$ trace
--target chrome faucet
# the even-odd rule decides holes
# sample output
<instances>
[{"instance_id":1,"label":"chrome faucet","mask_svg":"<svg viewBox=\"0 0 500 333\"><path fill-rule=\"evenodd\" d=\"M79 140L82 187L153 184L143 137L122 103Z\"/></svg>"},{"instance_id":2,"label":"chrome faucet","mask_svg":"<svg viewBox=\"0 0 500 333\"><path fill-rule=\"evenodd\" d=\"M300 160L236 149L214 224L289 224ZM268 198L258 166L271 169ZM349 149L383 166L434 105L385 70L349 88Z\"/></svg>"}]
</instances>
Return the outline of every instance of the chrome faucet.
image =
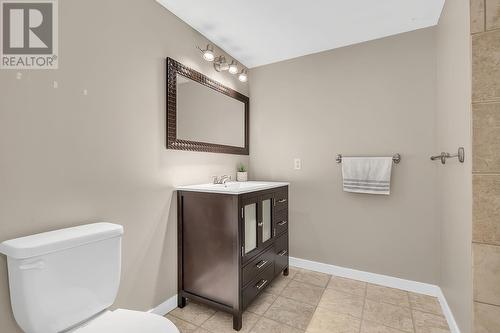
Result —
<instances>
[{"instance_id":1,"label":"chrome faucet","mask_svg":"<svg viewBox=\"0 0 500 333\"><path fill-rule=\"evenodd\" d=\"M223 176L220 178L220 182L221 184L225 184L226 182L231 181L231 176L223 175L225 176Z\"/></svg>"},{"instance_id":2,"label":"chrome faucet","mask_svg":"<svg viewBox=\"0 0 500 333\"><path fill-rule=\"evenodd\" d=\"M224 175L220 177L216 176L213 176L213 184L224 184L229 181L231 181L231 176L225 175Z\"/></svg>"}]
</instances>

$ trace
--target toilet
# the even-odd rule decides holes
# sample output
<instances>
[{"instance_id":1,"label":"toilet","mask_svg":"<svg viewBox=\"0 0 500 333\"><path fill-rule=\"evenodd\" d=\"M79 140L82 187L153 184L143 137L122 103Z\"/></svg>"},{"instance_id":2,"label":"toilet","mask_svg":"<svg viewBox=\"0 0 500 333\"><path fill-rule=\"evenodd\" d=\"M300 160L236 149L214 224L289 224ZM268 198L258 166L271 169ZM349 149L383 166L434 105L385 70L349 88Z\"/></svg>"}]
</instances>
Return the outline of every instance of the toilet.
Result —
<instances>
[{"instance_id":1,"label":"toilet","mask_svg":"<svg viewBox=\"0 0 500 333\"><path fill-rule=\"evenodd\" d=\"M0 252L7 256L11 303L14 316L19 326L27 333L55 333L59 332L88 333L180 333L174 324L164 317L151 313L122 309L108 310L115 300L120 282L121 266L121 242L124 228L120 225L108 223L95 223L28 236L6 241L0 244Z\"/></svg>"}]
</instances>

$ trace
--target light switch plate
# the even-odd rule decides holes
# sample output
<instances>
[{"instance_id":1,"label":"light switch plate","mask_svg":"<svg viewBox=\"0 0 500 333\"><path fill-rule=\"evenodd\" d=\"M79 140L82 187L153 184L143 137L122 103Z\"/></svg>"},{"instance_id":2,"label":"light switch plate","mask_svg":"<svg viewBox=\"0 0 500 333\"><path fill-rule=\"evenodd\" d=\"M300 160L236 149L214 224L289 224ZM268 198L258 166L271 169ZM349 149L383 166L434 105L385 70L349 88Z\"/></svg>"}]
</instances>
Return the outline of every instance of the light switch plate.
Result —
<instances>
[{"instance_id":1,"label":"light switch plate","mask_svg":"<svg viewBox=\"0 0 500 333\"><path fill-rule=\"evenodd\" d=\"M294 161L294 169L296 170L300 170L301 168L301 159L299 158L295 158Z\"/></svg>"}]
</instances>

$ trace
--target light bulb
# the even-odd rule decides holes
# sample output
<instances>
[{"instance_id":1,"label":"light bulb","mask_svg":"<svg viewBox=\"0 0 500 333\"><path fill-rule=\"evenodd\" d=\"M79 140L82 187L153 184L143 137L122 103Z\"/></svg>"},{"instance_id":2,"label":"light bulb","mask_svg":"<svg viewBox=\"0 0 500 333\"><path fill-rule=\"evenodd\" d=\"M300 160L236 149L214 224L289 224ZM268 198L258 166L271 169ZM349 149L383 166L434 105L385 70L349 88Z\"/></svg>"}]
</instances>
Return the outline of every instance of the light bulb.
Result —
<instances>
[{"instance_id":1,"label":"light bulb","mask_svg":"<svg viewBox=\"0 0 500 333\"><path fill-rule=\"evenodd\" d=\"M228 68L229 73L233 74L237 74L238 72L238 68L234 60L233 60L231 64L229 66L229 70Z\"/></svg>"},{"instance_id":2,"label":"light bulb","mask_svg":"<svg viewBox=\"0 0 500 333\"><path fill-rule=\"evenodd\" d=\"M212 52L214 51L209 50L205 50L203 53L203 58L207 61L211 62L214 61L215 57L214 53Z\"/></svg>"},{"instance_id":3,"label":"light bulb","mask_svg":"<svg viewBox=\"0 0 500 333\"><path fill-rule=\"evenodd\" d=\"M206 48L206 49L203 50L199 49L201 50L203 54L203 58L207 61L211 62L214 61L215 57L215 55L213 51L213 48L209 43Z\"/></svg>"},{"instance_id":4,"label":"light bulb","mask_svg":"<svg viewBox=\"0 0 500 333\"><path fill-rule=\"evenodd\" d=\"M246 70L244 68L239 75L238 78L241 82L247 82L248 77L247 74Z\"/></svg>"}]
</instances>

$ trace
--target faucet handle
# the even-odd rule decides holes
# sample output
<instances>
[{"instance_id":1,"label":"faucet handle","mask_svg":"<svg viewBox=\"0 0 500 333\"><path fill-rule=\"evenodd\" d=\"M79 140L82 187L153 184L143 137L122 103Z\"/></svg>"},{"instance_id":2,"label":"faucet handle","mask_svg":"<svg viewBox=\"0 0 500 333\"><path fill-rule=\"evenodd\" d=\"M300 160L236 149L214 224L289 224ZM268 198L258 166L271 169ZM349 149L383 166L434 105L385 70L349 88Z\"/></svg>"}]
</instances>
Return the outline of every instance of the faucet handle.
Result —
<instances>
[{"instance_id":1,"label":"faucet handle","mask_svg":"<svg viewBox=\"0 0 500 333\"><path fill-rule=\"evenodd\" d=\"M212 176L213 185L214 184L218 184L220 181L218 176Z\"/></svg>"}]
</instances>

